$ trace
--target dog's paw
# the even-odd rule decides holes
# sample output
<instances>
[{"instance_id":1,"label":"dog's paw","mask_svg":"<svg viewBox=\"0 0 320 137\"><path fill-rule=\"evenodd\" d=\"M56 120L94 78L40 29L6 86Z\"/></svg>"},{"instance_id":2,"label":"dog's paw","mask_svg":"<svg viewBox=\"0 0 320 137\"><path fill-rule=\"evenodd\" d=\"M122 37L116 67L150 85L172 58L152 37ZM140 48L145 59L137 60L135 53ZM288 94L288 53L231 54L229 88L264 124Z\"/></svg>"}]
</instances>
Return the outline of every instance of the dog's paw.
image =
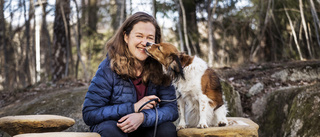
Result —
<instances>
[{"instance_id":1,"label":"dog's paw","mask_svg":"<svg viewBox=\"0 0 320 137\"><path fill-rule=\"evenodd\" d=\"M219 127L226 126L227 126L227 123L220 121L218 124Z\"/></svg>"},{"instance_id":2,"label":"dog's paw","mask_svg":"<svg viewBox=\"0 0 320 137\"><path fill-rule=\"evenodd\" d=\"M205 123L199 123L197 126L197 128L208 128L208 125Z\"/></svg>"},{"instance_id":3,"label":"dog's paw","mask_svg":"<svg viewBox=\"0 0 320 137\"><path fill-rule=\"evenodd\" d=\"M186 125L178 125L176 129L178 130L183 129L187 128L186 127Z\"/></svg>"}]
</instances>

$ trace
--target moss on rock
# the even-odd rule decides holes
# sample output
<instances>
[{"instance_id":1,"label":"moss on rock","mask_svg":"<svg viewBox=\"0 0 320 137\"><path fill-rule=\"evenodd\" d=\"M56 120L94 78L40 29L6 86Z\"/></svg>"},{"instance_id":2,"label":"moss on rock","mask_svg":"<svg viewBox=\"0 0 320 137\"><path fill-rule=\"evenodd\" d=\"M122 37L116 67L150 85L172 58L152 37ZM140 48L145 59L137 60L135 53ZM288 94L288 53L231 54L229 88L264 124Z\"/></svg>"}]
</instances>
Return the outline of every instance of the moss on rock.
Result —
<instances>
[{"instance_id":1,"label":"moss on rock","mask_svg":"<svg viewBox=\"0 0 320 137\"><path fill-rule=\"evenodd\" d=\"M268 137L271 136L320 136L320 122L319 124L320 119L319 114L320 116L319 104L320 106L320 84L314 84L314 85L302 87L286 89L276 91L267 96L267 103L263 114L258 120L260 127L259 131L259 135Z\"/></svg>"},{"instance_id":2,"label":"moss on rock","mask_svg":"<svg viewBox=\"0 0 320 137\"><path fill-rule=\"evenodd\" d=\"M240 96L238 92L234 90L233 86L227 82L222 80L221 81L222 91L223 91L227 105L229 111L228 116L233 117L242 117L243 115L241 103Z\"/></svg>"}]
</instances>

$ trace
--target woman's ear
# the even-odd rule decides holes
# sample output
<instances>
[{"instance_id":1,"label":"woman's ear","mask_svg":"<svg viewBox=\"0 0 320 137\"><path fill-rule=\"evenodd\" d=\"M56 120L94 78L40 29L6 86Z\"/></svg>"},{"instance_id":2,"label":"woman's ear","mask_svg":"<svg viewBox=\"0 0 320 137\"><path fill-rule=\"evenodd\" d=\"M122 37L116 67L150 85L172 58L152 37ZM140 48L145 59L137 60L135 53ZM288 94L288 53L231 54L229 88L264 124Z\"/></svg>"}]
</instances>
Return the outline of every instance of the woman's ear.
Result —
<instances>
[{"instance_id":1,"label":"woman's ear","mask_svg":"<svg viewBox=\"0 0 320 137\"><path fill-rule=\"evenodd\" d=\"M124 40L127 44L128 42L128 36L125 32L123 33L124 37Z\"/></svg>"}]
</instances>

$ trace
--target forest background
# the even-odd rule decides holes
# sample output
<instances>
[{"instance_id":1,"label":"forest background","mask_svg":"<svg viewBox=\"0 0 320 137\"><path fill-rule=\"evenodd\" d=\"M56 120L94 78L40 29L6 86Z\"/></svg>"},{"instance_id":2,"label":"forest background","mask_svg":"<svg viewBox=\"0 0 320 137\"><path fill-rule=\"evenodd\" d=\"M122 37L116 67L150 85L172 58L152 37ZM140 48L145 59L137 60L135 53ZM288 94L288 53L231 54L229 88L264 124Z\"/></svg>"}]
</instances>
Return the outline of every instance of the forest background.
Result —
<instances>
[{"instance_id":1,"label":"forest background","mask_svg":"<svg viewBox=\"0 0 320 137\"><path fill-rule=\"evenodd\" d=\"M274 62L288 62L298 60L320 60L320 38L319 34L320 24L319 20L320 0L152 0L148 1L144 0L57 0L53 1L41 0L0 0L0 92L22 88L42 83L49 85L68 79L74 79L89 82L94 75L100 62L105 58L106 53L105 44L112 36L123 21L129 16L138 11L143 11L155 16L162 29L163 41L172 43L187 54L199 56L208 62L211 67L238 67L251 63Z\"/></svg>"}]
</instances>

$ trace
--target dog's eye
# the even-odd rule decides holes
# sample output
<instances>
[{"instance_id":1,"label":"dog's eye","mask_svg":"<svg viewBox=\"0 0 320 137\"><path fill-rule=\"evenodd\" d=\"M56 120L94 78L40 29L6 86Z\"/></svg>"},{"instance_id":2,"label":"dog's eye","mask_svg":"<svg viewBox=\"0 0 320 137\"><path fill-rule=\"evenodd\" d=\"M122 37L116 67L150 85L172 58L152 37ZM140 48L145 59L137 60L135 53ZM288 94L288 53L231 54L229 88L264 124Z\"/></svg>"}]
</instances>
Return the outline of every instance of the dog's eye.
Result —
<instances>
[{"instance_id":1,"label":"dog's eye","mask_svg":"<svg viewBox=\"0 0 320 137\"><path fill-rule=\"evenodd\" d=\"M160 46L158 46L158 50L162 51L160 49Z\"/></svg>"}]
</instances>

